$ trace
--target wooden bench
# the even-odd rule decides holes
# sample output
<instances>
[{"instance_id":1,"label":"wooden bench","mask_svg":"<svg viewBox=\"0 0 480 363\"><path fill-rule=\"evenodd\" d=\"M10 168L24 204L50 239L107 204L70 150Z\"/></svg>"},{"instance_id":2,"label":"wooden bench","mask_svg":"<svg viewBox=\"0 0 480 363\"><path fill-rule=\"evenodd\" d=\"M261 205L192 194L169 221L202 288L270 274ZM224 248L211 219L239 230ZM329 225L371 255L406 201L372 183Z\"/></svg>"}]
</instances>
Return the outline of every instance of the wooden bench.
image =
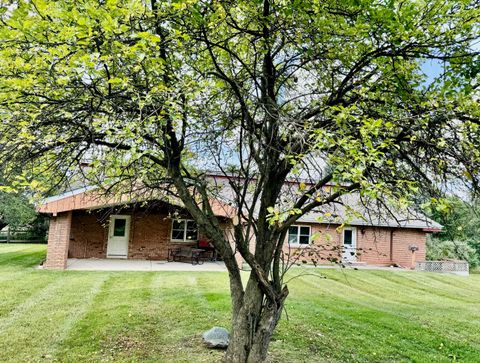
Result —
<instances>
[{"instance_id":1,"label":"wooden bench","mask_svg":"<svg viewBox=\"0 0 480 363\"><path fill-rule=\"evenodd\" d=\"M180 261L184 259L188 259L192 264L192 265L204 263L203 262L201 258L201 255L203 251L204 250L200 249L189 247L181 247L170 250L169 256L169 260L175 262L176 262Z\"/></svg>"}]
</instances>

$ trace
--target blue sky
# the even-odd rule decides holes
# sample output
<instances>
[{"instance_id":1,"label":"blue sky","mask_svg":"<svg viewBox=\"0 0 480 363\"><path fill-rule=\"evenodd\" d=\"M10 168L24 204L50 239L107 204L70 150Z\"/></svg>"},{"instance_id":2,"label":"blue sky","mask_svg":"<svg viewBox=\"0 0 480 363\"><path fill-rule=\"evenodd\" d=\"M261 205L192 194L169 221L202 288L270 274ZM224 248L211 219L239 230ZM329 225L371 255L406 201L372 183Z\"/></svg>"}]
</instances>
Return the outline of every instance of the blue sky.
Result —
<instances>
[{"instance_id":1,"label":"blue sky","mask_svg":"<svg viewBox=\"0 0 480 363\"><path fill-rule=\"evenodd\" d=\"M423 65L422 68L423 72L426 74L427 78L426 83L429 84L434 81L434 79L441 75L443 70L443 62L438 60L426 60Z\"/></svg>"}]
</instances>

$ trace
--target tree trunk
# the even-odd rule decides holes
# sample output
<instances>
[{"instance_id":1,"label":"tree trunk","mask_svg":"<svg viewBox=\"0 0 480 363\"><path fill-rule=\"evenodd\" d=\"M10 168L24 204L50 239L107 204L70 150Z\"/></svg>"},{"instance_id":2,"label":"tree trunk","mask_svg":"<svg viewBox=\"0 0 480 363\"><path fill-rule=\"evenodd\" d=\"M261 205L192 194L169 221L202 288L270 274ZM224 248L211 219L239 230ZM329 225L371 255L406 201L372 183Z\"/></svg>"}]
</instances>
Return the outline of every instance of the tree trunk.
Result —
<instances>
[{"instance_id":1,"label":"tree trunk","mask_svg":"<svg viewBox=\"0 0 480 363\"><path fill-rule=\"evenodd\" d=\"M230 343L223 360L226 363L260 363L266 361L270 340L280 318L284 299L277 303L269 301L260 289L259 284L252 272L245 292L242 304L237 306L233 305L232 317L233 329Z\"/></svg>"}]
</instances>

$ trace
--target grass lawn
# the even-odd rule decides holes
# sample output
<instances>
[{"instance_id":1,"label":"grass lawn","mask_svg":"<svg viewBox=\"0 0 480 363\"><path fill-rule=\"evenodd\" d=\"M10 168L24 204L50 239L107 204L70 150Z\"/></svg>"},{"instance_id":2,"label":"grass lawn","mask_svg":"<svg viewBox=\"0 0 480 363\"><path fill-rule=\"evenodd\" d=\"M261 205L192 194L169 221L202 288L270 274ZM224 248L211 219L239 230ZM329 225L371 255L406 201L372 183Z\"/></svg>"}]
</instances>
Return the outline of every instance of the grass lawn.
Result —
<instances>
[{"instance_id":1,"label":"grass lawn","mask_svg":"<svg viewBox=\"0 0 480 363\"><path fill-rule=\"evenodd\" d=\"M214 362L220 359L222 352L207 350L202 346L200 334L214 325L229 327L229 300L227 275L223 273L110 272L46 271L33 268L45 257L45 245L6 245L0 246L0 362ZM405 272L338 270L307 270L313 275L304 275L289 282L291 293L287 301L288 320L282 320L271 345L272 362L447 362L457 360L463 362L480 362L480 275L464 277ZM304 272L298 268L291 276Z\"/></svg>"}]
</instances>

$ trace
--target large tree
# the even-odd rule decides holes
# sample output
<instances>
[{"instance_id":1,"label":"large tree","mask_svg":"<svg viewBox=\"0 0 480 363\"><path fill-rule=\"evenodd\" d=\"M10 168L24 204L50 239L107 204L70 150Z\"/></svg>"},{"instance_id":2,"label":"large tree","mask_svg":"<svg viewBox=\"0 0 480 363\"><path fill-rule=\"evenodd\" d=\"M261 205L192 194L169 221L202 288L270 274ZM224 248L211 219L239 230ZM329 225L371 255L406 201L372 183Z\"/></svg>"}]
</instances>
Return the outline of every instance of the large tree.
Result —
<instances>
[{"instance_id":1,"label":"large tree","mask_svg":"<svg viewBox=\"0 0 480 363\"><path fill-rule=\"evenodd\" d=\"M26 225L34 220L36 216L35 207L29 202L28 198L18 193L12 193L0 192L0 230L7 226L7 225L13 228Z\"/></svg>"},{"instance_id":2,"label":"large tree","mask_svg":"<svg viewBox=\"0 0 480 363\"><path fill-rule=\"evenodd\" d=\"M37 215L34 205L30 201L28 196L20 190L18 180L12 185L6 182L4 178L0 175L0 230L7 226L14 229L17 227L24 226L34 221Z\"/></svg>"},{"instance_id":3,"label":"large tree","mask_svg":"<svg viewBox=\"0 0 480 363\"><path fill-rule=\"evenodd\" d=\"M430 217L443 225L441 233L431 236L429 240L429 250L427 256L433 259L455 258L468 260L471 267L477 267L480 260L480 223L479 204L478 200L469 200L468 196L464 195L462 197L450 196L444 200L444 204L435 208L430 208L429 213Z\"/></svg>"},{"instance_id":4,"label":"large tree","mask_svg":"<svg viewBox=\"0 0 480 363\"><path fill-rule=\"evenodd\" d=\"M0 158L6 170L22 164L29 175L55 172L55 178L71 178L79 164L88 160L90 168L81 170L86 179L106 186L164 188L177 195L222 256L229 271L232 308L232 337L225 359L229 362L259 362L265 360L269 343L282 311L289 290L283 281L282 248L288 228L305 214L339 201L346 193L358 192L364 198L405 205L420 188L438 192L463 179L469 188L478 186L479 157L478 52L479 1L263 0L220 1L216 0L161 1L157 0L9 1L2 11L0 37ZM227 194L234 214L234 247L229 244L211 207L211 200ZM204 172L208 167L224 173L229 192L209 182ZM240 253L253 270L243 283L233 253ZM428 59L442 66L442 73L433 80L422 73ZM257 244L254 253L248 247L252 239Z\"/></svg>"}]
</instances>

